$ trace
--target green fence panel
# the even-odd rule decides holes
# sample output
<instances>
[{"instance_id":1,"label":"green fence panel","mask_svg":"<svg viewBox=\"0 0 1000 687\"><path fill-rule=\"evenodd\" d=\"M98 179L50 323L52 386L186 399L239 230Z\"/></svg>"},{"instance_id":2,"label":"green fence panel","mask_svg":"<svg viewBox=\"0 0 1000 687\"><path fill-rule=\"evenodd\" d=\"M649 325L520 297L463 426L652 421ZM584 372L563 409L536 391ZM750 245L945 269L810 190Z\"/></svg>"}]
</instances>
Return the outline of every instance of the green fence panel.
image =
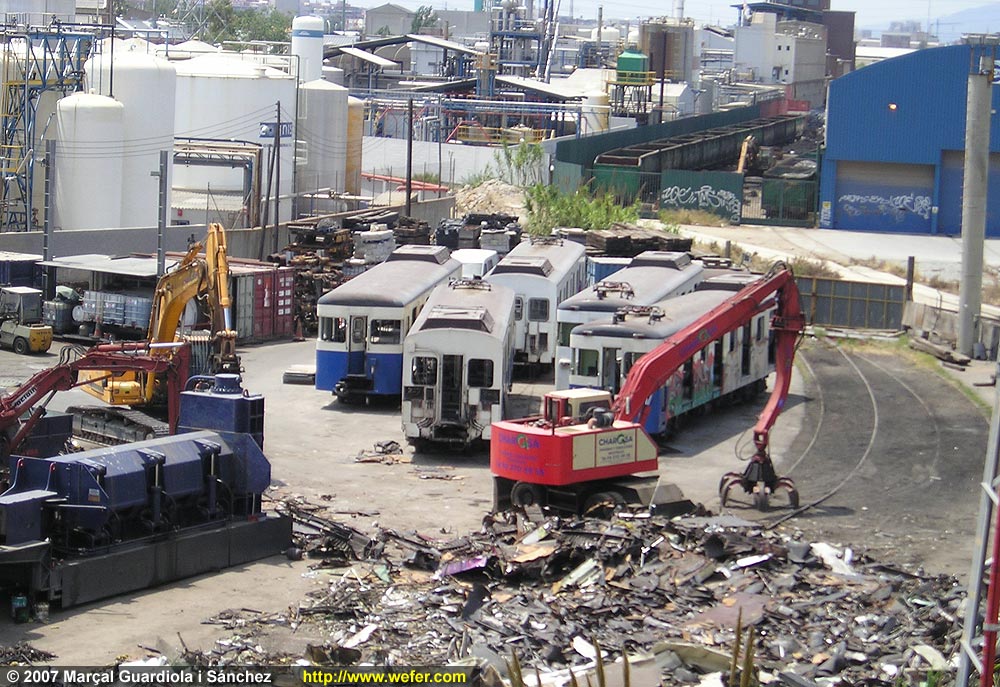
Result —
<instances>
[{"instance_id":1,"label":"green fence panel","mask_svg":"<svg viewBox=\"0 0 1000 687\"><path fill-rule=\"evenodd\" d=\"M743 189L743 174L731 172L675 170L663 170L660 179L659 205L663 209L683 209L707 211L725 218L735 224L739 223L742 209Z\"/></svg>"}]
</instances>

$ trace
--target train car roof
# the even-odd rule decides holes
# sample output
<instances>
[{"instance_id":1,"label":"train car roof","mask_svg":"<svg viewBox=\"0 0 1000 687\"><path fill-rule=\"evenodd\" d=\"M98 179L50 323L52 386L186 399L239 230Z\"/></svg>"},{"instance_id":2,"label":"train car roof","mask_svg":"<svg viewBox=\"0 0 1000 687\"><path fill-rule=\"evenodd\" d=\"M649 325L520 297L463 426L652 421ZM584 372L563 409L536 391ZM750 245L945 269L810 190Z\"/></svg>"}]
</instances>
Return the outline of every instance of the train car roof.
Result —
<instances>
[{"instance_id":1,"label":"train car roof","mask_svg":"<svg viewBox=\"0 0 1000 687\"><path fill-rule=\"evenodd\" d=\"M443 246L419 245L407 244L395 249L390 255L386 262L403 261L418 261L429 262L441 265L446 263L450 257L448 249Z\"/></svg>"},{"instance_id":2,"label":"train car roof","mask_svg":"<svg viewBox=\"0 0 1000 687\"><path fill-rule=\"evenodd\" d=\"M741 290L751 283L763 278L763 275L745 271L731 270L708 270L706 273L706 278L696 286L696 290L700 291L705 290L720 290L736 292Z\"/></svg>"},{"instance_id":3,"label":"train car roof","mask_svg":"<svg viewBox=\"0 0 1000 687\"><path fill-rule=\"evenodd\" d=\"M721 304L732 296L732 292L725 290L697 291L662 301L651 307L662 313L658 318L645 314L627 314L622 321L602 320L577 326L572 331L572 335L612 337L634 339L665 339L693 323L710 310Z\"/></svg>"},{"instance_id":4,"label":"train car roof","mask_svg":"<svg viewBox=\"0 0 1000 687\"><path fill-rule=\"evenodd\" d=\"M443 263L418 257L414 259L401 258L391 259L373 267L323 295L318 301L318 305L341 305L383 307L402 306L408 304L429 288L453 275L461 270L461 263L449 258Z\"/></svg>"},{"instance_id":5,"label":"train car roof","mask_svg":"<svg viewBox=\"0 0 1000 687\"><path fill-rule=\"evenodd\" d=\"M410 330L410 334L439 329L457 329L477 331L488 333L502 333L507 329L513 314L515 294L512 289L477 279L453 279L447 284L441 284L434 289Z\"/></svg>"},{"instance_id":6,"label":"train car roof","mask_svg":"<svg viewBox=\"0 0 1000 687\"><path fill-rule=\"evenodd\" d=\"M491 275L508 274L524 274L548 277L553 273L560 275L567 273L585 254L586 249L582 244L564 239L552 239L545 236L542 240L536 239L523 240L508 253L490 273Z\"/></svg>"},{"instance_id":7,"label":"train car roof","mask_svg":"<svg viewBox=\"0 0 1000 687\"><path fill-rule=\"evenodd\" d=\"M684 283L699 278L704 269L700 263L688 261L688 264L678 268L666 263L647 263L636 266L631 265L620 270L588 289L570 297L560 303L557 309L568 311L614 312L617 308L632 304L646 305L656 302ZM612 286L616 284L627 285L633 295L627 297L623 291ZM601 284L607 287L601 296Z\"/></svg>"}]
</instances>

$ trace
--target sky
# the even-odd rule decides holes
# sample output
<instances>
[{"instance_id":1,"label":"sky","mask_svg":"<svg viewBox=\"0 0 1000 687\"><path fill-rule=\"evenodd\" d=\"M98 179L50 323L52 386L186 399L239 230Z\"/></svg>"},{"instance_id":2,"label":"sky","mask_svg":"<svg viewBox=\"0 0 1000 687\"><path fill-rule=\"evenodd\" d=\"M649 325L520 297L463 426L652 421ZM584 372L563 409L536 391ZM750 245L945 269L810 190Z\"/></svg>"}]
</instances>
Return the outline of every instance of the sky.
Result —
<instances>
[{"instance_id":1,"label":"sky","mask_svg":"<svg viewBox=\"0 0 1000 687\"><path fill-rule=\"evenodd\" d=\"M936 19L965 9L1000 4L983 0L831 0L831 9L856 12L856 27L887 29L891 20L916 20L925 25L929 17L932 25ZM621 19L645 18L651 16L675 16L675 0L553 0L560 3L560 14L569 15L569 3L573 3L573 15L596 19L597 5L603 4L606 17ZM714 23L726 26L736 22L738 11L732 7L738 0L684 0L684 15L700 23ZM435 7L453 9L472 9L473 0L430 0ZM398 4L413 8L423 4L428 4L428 0L391 0ZM372 6L381 4L385 0L362 0L356 4ZM536 8L543 0L535 0Z\"/></svg>"}]
</instances>

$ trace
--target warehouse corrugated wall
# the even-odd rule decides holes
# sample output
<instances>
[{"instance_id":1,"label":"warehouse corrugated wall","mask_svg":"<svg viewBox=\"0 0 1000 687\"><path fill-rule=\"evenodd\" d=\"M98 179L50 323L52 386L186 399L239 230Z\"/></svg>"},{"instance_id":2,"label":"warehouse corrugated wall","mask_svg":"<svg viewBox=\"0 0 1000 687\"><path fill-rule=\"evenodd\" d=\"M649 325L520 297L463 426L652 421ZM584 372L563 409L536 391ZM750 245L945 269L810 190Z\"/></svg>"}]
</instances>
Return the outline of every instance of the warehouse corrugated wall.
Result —
<instances>
[{"instance_id":1,"label":"warehouse corrugated wall","mask_svg":"<svg viewBox=\"0 0 1000 687\"><path fill-rule=\"evenodd\" d=\"M828 101L827 140L821 183L821 226L827 228L887 232L960 234L967 81L971 64L979 62L971 46L957 45L922 50L863 68L831 82ZM1000 236L1000 155L992 156L988 203L987 236ZM991 123L991 150L1000 154L1000 89L993 87L994 114Z\"/></svg>"}]
</instances>

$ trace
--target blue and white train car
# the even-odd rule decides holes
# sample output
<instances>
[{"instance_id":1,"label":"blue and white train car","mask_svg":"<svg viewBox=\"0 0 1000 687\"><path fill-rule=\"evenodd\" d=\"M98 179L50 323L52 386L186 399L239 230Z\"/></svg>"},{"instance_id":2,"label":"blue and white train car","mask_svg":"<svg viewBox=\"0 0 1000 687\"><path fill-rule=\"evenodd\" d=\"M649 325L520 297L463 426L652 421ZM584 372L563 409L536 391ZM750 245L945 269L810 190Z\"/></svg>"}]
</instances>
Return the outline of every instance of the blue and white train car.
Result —
<instances>
[{"instance_id":1,"label":"blue and white train car","mask_svg":"<svg viewBox=\"0 0 1000 687\"><path fill-rule=\"evenodd\" d=\"M614 393L619 392L631 367L641 356L657 347L665 340L722 303L760 275L734 273L705 280L694 292L662 301L653 306L634 306L619 310L611 320L601 320L576 327L571 334L572 362L570 387L604 388ZM773 348L771 344L770 323L773 312L769 310L755 316L735 330L724 333L686 362L650 400L651 407L645 429L653 435L670 431L680 415L723 399L749 397L763 390L767 376L774 370Z\"/></svg>"},{"instance_id":2,"label":"blue and white train car","mask_svg":"<svg viewBox=\"0 0 1000 687\"><path fill-rule=\"evenodd\" d=\"M409 442L416 446L433 443L463 448L479 440L489 440L492 423L503 419L511 381L514 347L514 293L511 289L477 279L459 279L435 288L405 340L403 364L404 383L402 409L403 432Z\"/></svg>"},{"instance_id":3,"label":"blue and white train car","mask_svg":"<svg viewBox=\"0 0 1000 687\"><path fill-rule=\"evenodd\" d=\"M570 376L571 358L570 337L574 328L582 324L609 318L621 307L651 305L659 301L692 292L706 274L701 261L693 261L690 255L684 252L646 251L633 258L627 266L613 274L610 278L595 283L592 287L560 302L557 312L558 335L557 362L555 372L555 386L556 390L570 388Z\"/></svg>"},{"instance_id":4,"label":"blue and white train car","mask_svg":"<svg viewBox=\"0 0 1000 687\"><path fill-rule=\"evenodd\" d=\"M319 299L317 306L319 325L316 356L316 389L334 392L341 401L348 402L378 396L399 396L402 389L403 340L435 286L461 275L461 263L449 258L446 247L406 245L396 249L385 262L375 266L329 292Z\"/></svg>"},{"instance_id":5,"label":"blue and white train car","mask_svg":"<svg viewBox=\"0 0 1000 687\"><path fill-rule=\"evenodd\" d=\"M576 294L586 286L586 251L582 244L555 237L530 237L515 246L484 279L489 282L511 288L515 293L515 363L551 365L554 361L556 350L556 313L559 303Z\"/></svg>"}]
</instances>

